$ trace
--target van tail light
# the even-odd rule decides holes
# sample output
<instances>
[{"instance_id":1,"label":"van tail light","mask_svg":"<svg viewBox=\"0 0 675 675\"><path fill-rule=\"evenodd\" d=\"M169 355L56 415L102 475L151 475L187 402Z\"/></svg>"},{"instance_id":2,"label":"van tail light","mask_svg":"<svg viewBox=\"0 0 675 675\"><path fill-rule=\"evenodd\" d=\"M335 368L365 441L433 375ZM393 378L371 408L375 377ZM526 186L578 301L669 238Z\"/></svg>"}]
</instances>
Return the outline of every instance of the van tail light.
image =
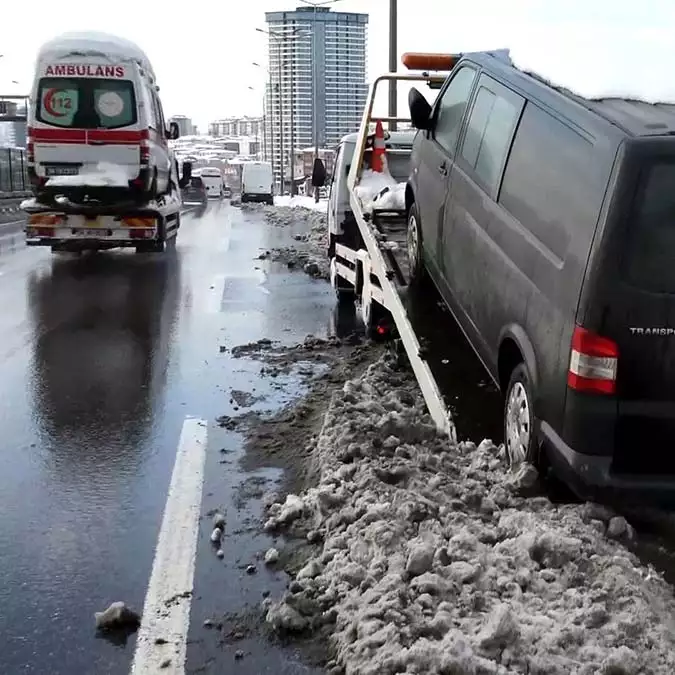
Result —
<instances>
[{"instance_id":1,"label":"van tail light","mask_svg":"<svg viewBox=\"0 0 675 675\"><path fill-rule=\"evenodd\" d=\"M573 332L568 377L568 387L578 391L602 394L614 394L616 390L616 385L619 351L618 346L614 341L600 336L577 325Z\"/></svg>"}]
</instances>

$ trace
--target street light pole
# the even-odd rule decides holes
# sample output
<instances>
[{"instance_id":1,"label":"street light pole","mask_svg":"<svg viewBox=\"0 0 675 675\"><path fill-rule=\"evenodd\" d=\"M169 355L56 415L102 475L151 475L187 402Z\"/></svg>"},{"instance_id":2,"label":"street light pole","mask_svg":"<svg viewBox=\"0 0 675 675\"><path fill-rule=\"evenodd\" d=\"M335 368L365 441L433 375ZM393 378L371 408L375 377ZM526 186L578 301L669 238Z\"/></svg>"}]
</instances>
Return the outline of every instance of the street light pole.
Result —
<instances>
[{"instance_id":1,"label":"street light pole","mask_svg":"<svg viewBox=\"0 0 675 675\"><path fill-rule=\"evenodd\" d=\"M389 33L389 72L397 72L397 0L390 0ZM392 118L397 117L397 84L396 80L390 80L389 85L389 110L388 115ZM394 132L397 128L397 124L394 120L389 123L389 129Z\"/></svg>"},{"instance_id":2,"label":"street light pole","mask_svg":"<svg viewBox=\"0 0 675 675\"><path fill-rule=\"evenodd\" d=\"M267 67L266 69L268 76L268 93L264 100L265 106L269 105L269 113L266 112L266 107L264 107L264 120L263 122L266 135L267 133L266 150L266 154L268 151L273 175L275 174L276 163L274 159L274 145L273 122L274 118L273 111L273 85L271 72ZM251 64L257 67L264 68L261 64L254 62ZM269 131L266 130L267 121L269 124Z\"/></svg>"}]
</instances>

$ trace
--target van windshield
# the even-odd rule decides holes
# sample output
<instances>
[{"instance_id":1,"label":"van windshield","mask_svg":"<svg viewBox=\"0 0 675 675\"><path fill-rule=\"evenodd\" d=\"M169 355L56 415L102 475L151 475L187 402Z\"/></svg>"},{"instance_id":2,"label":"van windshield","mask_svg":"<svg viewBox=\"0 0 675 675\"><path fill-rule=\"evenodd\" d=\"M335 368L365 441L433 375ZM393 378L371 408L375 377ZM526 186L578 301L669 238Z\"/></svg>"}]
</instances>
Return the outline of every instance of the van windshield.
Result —
<instances>
[{"instance_id":1,"label":"van windshield","mask_svg":"<svg viewBox=\"0 0 675 675\"><path fill-rule=\"evenodd\" d=\"M134 125L137 120L136 104L133 83L128 80L120 80L89 78L60 78L44 78L40 79L36 116L39 121L49 125L64 128L93 129L114 129Z\"/></svg>"},{"instance_id":2,"label":"van windshield","mask_svg":"<svg viewBox=\"0 0 675 675\"><path fill-rule=\"evenodd\" d=\"M627 237L623 267L624 278L632 285L647 291L663 293L675 293L675 160L652 163L644 168L640 179L630 226L630 230Z\"/></svg>"}]
</instances>

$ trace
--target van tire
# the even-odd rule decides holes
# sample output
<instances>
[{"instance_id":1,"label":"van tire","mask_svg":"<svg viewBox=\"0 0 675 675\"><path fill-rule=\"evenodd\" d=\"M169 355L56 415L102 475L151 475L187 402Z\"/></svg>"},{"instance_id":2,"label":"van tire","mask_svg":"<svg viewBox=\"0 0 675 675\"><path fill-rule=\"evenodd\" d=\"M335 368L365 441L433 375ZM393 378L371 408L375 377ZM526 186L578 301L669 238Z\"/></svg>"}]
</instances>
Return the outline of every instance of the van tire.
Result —
<instances>
[{"instance_id":1,"label":"van tire","mask_svg":"<svg viewBox=\"0 0 675 675\"><path fill-rule=\"evenodd\" d=\"M158 185L157 170L156 167L153 171L153 177L150 185L149 192L149 199L152 200L156 199L158 196Z\"/></svg>"},{"instance_id":2,"label":"van tire","mask_svg":"<svg viewBox=\"0 0 675 675\"><path fill-rule=\"evenodd\" d=\"M525 364L521 362L514 369L511 374L505 391L503 415L504 441L507 459L512 467L517 466L525 462L529 463L538 468L540 464L541 455L538 437L539 424L535 414L534 406L535 396L528 371Z\"/></svg>"},{"instance_id":3,"label":"van tire","mask_svg":"<svg viewBox=\"0 0 675 675\"><path fill-rule=\"evenodd\" d=\"M415 202L413 202L408 210L407 217L407 243L409 267L409 286L413 288L421 288L427 279L427 273L424 265L423 252L422 231L419 213Z\"/></svg>"}]
</instances>

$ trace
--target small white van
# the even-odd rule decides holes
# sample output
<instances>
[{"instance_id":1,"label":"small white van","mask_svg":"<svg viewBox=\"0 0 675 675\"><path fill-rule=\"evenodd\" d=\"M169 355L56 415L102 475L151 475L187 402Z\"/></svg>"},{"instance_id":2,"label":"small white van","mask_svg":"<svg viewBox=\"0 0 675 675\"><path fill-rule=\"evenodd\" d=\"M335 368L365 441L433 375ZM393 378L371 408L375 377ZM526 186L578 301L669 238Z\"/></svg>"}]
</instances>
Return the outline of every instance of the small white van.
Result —
<instances>
[{"instance_id":1,"label":"small white van","mask_svg":"<svg viewBox=\"0 0 675 675\"><path fill-rule=\"evenodd\" d=\"M136 202L147 201L170 191L171 157L168 140L179 138L178 126L173 123L167 128L152 66L144 52L132 42L104 33L64 33L43 45L38 54L28 114L27 152L29 173L34 193L38 200L53 200L56 195L63 194L71 198L124 199L132 196Z\"/></svg>"},{"instance_id":2,"label":"small white van","mask_svg":"<svg viewBox=\"0 0 675 675\"><path fill-rule=\"evenodd\" d=\"M241 202L244 203L252 201L263 202L273 206L274 201L273 178L272 165L268 162L243 162L242 167L241 192Z\"/></svg>"},{"instance_id":3,"label":"small white van","mask_svg":"<svg viewBox=\"0 0 675 675\"><path fill-rule=\"evenodd\" d=\"M205 167L201 169L200 175L205 186L208 198L214 197L221 198L224 196L224 184L221 170L216 167Z\"/></svg>"}]
</instances>

